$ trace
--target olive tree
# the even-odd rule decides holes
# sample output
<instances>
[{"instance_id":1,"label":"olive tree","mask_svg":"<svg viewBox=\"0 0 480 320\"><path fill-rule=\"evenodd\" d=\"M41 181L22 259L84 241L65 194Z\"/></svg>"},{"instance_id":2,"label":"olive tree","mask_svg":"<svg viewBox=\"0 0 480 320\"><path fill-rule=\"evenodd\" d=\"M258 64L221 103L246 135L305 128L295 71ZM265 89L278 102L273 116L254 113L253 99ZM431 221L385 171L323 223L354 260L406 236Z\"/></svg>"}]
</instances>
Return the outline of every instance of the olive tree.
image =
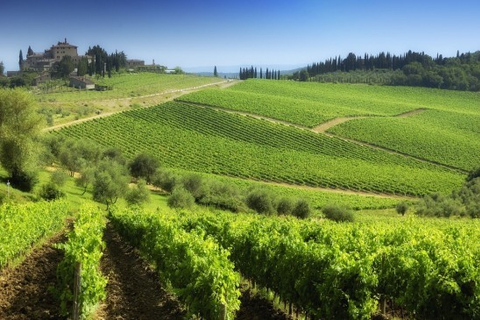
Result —
<instances>
[{"instance_id":1,"label":"olive tree","mask_svg":"<svg viewBox=\"0 0 480 320\"><path fill-rule=\"evenodd\" d=\"M2 89L0 92L0 162L4 169L8 172L12 186L26 191L30 191L34 185L37 168L38 151L36 138L38 137L44 120L43 117L36 112L36 104L31 94L24 90L20 89Z\"/></svg>"}]
</instances>

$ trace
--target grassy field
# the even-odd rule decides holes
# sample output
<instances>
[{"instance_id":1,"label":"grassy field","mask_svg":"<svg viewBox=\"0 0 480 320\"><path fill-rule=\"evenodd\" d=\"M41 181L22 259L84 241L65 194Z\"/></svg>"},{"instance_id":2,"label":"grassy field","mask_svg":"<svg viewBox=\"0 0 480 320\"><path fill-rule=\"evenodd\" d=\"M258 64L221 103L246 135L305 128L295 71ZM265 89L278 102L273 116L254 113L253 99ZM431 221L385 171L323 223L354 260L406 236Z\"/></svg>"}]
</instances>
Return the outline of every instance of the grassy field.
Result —
<instances>
[{"instance_id":1,"label":"grassy field","mask_svg":"<svg viewBox=\"0 0 480 320\"><path fill-rule=\"evenodd\" d=\"M43 114L52 116L53 124L59 124L82 118L99 113L109 113L158 104L184 94L184 90L195 90L203 86L223 82L223 79L211 77L203 77L191 75L183 75L148 73L123 73L114 75L110 78L92 78L97 83L110 87L113 90L101 91L90 91L80 90L64 86L60 86L46 90L36 90L35 95Z\"/></svg>"}]
</instances>

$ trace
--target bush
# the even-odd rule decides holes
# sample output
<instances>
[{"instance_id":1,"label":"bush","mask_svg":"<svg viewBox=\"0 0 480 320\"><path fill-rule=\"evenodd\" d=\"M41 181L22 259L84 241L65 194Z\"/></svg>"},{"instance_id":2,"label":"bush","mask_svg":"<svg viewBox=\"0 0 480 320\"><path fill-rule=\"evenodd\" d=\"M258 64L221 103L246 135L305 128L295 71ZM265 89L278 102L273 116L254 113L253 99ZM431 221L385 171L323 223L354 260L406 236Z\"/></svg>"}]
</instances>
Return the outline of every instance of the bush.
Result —
<instances>
[{"instance_id":1,"label":"bush","mask_svg":"<svg viewBox=\"0 0 480 320\"><path fill-rule=\"evenodd\" d=\"M133 161L130 163L129 167L131 175L136 178L141 178L146 179L147 183L151 183L154 175L157 170L159 166L158 160L152 156L142 153L135 157Z\"/></svg>"},{"instance_id":2,"label":"bush","mask_svg":"<svg viewBox=\"0 0 480 320\"><path fill-rule=\"evenodd\" d=\"M352 222L354 221L354 217L353 212L348 209L347 208L333 205L326 205L322 210L322 211L327 219L332 220L338 222Z\"/></svg>"},{"instance_id":3,"label":"bush","mask_svg":"<svg viewBox=\"0 0 480 320\"><path fill-rule=\"evenodd\" d=\"M173 191L167 202L168 206L172 208L192 208L195 202L194 198L188 191L181 187L176 187Z\"/></svg>"},{"instance_id":4,"label":"bush","mask_svg":"<svg viewBox=\"0 0 480 320\"><path fill-rule=\"evenodd\" d=\"M400 202L396 205L396 211L397 213L402 215L403 217L406 214L409 208L408 204L404 201Z\"/></svg>"},{"instance_id":5,"label":"bush","mask_svg":"<svg viewBox=\"0 0 480 320\"><path fill-rule=\"evenodd\" d=\"M295 217L303 219L308 218L311 214L311 209L309 204L306 200L302 199L301 199L299 200L298 200L295 206L292 211L292 213Z\"/></svg>"},{"instance_id":6,"label":"bush","mask_svg":"<svg viewBox=\"0 0 480 320\"><path fill-rule=\"evenodd\" d=\"M240 196L240 192L236 186L216 181L217 180L207 180L203 182L201 190L202 197L197 201L201 204L206 205L211 205L217 208L227 210L234 212L239 212L246 211L246 207Z\"/></svg>"},{"instance_id":7,"label":"bush","mask_svg":"<svg viewBox=\"0 0 480 320\"><path fill-rule=\"evenodd\" d=\"M66 182L68 178L68 174L66 173L62 170L57 170L51 173L51 182L56 185L60 187L64 185Z\"/></svg>"},{"instance_id":8,"label":"bush","mask_svg":"<svg viewBox=\"0 0 480 320\"><path fill-rule=\"evenodd\" d=\"M59 190L58 186L52 182L46 183L48 184L43 185L39 193L39 196L43 199L49 201L51 201L59 199L65 197L65 193L63 191Z\"/></svg>"},{"instance_id":9,"label":"bush","mask_svg":"<svg viewBox=\"0 0 480 320\"><path fill-rule=\"evenodd\" d=\"M290 215L294 209L295 205L292 199L288 198L282 198L278 201L277 206L277 213L279 214L286 215Z\"/></svg>"},{"instance_id":10,"label":"bush","mask_svg":"<svg viewBox=\"0 0 480 320\"><path fill-rule=\"evenodd\" d=\"M195 199L195 201L199 201L202 196L204 195L203 180L201 176L196 174L190 174L183 178L182 181L183 186Z\"/></svg>"},{"instance_id":11,"label":"bush","mask_svg":"<svg viewBox=\"0 0 480 320\"><path fill-rule=\"evenodd\" d=\"M137 184L137 185L130 189L127 193L125 197L125 199L129 205L140 205L146 202L150 202L150 192L147 187L146 185L146 181L142 179L140 179Z\"/></svg>"},{"instance_id":12,"label":"bush","mask_svg":"<svg viewBox=\"0 0 480 320\"><path fill-rule=\"evenodd\" d=\"M9 178L12 187L20 190L26 192L30 192L32 191L34 186L39 182L38 177L36 172L17 172Z\"/></svg>"},{"instance_id":13,"label":"bush","mask_svg":"<svg viewBox=\"0 0 480 320\"><path fill-rule=\"evenodd\" d=\"M260 189L256 189L258 190L253 190L247 195L246 200L247 206L251 209L255 210L257 213L266 214L272 214L276 213L274 205L273 196L270 192Z\"/></svg>"},{"instance_id":14,"label":"bush","mask_svg":"<svg viewBox=\"0 0 480 320\"><path fill-rule=\"evenodd\" d=\"M167 192L171 193L177 185L181 179L180 178L177 174L171 171L163 170L155 172L157 173L152 177L152 183L153 185L162 189Z\"/></svg>"}]
</instances>

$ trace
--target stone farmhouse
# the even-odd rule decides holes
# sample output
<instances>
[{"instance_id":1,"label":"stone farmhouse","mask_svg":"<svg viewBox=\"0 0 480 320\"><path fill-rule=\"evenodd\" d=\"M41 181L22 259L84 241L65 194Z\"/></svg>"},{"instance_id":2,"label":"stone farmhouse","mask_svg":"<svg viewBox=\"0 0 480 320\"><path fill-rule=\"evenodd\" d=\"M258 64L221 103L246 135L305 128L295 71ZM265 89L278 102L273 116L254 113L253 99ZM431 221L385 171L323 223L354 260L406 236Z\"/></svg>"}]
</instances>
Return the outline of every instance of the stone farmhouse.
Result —
<instances>
[{"instance_id":1,"label":"stone farmhouse","mask_svg":"<svg viewBox=\"0 0 480 320\"><path fill-rule=\"evenodd\" d=\"M77 50L77 46L69 44L66 38L64 42L58 42L57 45L53 45L49 50L46 50L42 53L29 52L22 66L22 70L32 70L40 73L45 71L49 71L55 63L61 61L63 57L68 56L72 57L74 64L78 64L78 63L83 57L87 57L90 64L92 57L88 56L79 56Z\"/></svg>"}]
</instances>

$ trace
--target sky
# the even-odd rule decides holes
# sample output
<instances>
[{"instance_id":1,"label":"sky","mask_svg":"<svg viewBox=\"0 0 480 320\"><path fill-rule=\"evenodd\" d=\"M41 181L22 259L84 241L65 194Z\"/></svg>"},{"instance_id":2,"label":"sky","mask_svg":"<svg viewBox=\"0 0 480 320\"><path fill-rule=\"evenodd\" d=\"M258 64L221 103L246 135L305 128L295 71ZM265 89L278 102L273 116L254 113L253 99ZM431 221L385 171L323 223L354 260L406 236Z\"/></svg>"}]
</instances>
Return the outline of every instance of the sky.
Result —
<instances>
[{"instance_id":1,"label":"sky","mask_svg":"<svg viewBox=\"0 0 480 320\"><path fill-rule=\"evenodd\" d=\"M65 38L78 47L79 54L84 54L90 46L99 45L109 52L124 51L129 59L142 59L148 64L153 62L172 68L179 66L186 70L198 70L213 71L213 65L217 66L219 72L228 72L242 66L278 66L284 69L303 66L339 55L345 58L351 51L358 55L377 54L382 51L400 55L410 50L424 52L435 57L437 53L453 57L457 52L480 51L480 0L449 1L417 0L378 1L368 0L325 1L321 0L257 0L253 1L209 0L198 1L188 0L138 0L134 1L104 0L63 1L53 0L0 0L0 59L8 71L18 70L19 50L25 56L29 45L36 52L42 52Z\"/></svg>"}]
</instances>

